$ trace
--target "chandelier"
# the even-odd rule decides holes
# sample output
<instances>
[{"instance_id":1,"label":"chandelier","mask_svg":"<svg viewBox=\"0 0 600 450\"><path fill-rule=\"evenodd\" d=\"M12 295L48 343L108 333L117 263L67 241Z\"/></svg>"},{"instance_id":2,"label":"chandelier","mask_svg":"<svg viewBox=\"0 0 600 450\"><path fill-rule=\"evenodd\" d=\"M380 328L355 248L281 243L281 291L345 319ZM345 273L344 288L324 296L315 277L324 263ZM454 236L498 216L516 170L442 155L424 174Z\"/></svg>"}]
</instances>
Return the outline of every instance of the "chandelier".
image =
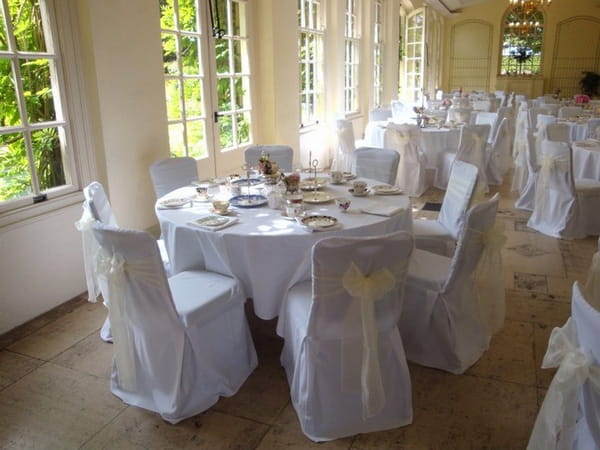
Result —
<instances>
[{"instance_id":1,"label":"chandelier","mask_svg":"<svg viewBox=\"0 0 600 450\"><path fill-rule=\"evenodd\" d=\"M529 14L537 9L549 6L553 0L509 0L510 6L515 7L520 6L526 14Z\"/></svg>"}]
</instances>

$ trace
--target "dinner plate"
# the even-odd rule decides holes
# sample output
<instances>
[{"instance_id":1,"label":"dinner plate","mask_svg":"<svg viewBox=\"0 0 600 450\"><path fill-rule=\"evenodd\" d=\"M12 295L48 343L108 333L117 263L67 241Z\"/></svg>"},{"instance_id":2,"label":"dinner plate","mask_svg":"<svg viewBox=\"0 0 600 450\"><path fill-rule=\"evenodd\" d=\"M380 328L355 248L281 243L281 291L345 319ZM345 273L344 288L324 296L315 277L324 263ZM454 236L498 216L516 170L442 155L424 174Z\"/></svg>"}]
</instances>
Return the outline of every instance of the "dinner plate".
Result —
<instances>
[{"instance_id":1,"label":"dinner plate","mask_svg":"<svg viewBox=\"0 0 600 450\"><path fill-rule=\"evenodd\" d=\"M338 222L336 218L331 216L325 215L310 215L301 219L300 222L305 226L316 229L322 229L331 227L336 225Z\"/></svg>"},{"instance_id":2,"label":"dinner plate","mask_svg":"<svg viewBox=\"0 0 600 450\"><path fill-rule=\"evenodd\" d=\"M250 186L254 186L260 184L264 182L262 179L258 178L243 178L232 181L231 184L233 184L242 186L246 186L249 184Z\"/></svg>"},{"instance_id":3,"label":"dinner plate","mask_svg":"<svg viewBox=\"0 0 600 450\"><path fill-rule=\"evenodd\" d=\"M240 195L232 198L229 201L231 205L236 207L247 208L258 207L263 205L267 203L268 201L266 197L262 195Z\"/></svg>"},{"instance_id":4,"label":"dinner plate","mask_svg":"<svg viewBox=\"0 0 600 450\"><path fill-rule=\"evenodd\" d=\"M352 195L358 197L362 197L366 196L370 193L370 189L367 188L364 192L359 194L354 192L354 190L355 189L351 188L347 191Z\"/></svg>"},{"instance_id":5,"label":"dinner plate","mask_svg":"<svg viewBox=\"0 0 600 450\"><path fill-rule=\"evenodd\" d=\"M393 186L385 184L383 185L376 185L372 186L372 189L375 195L397 195L402 194L403 191L397 186Z\"/></svg>"},{"instance_id":6,"label":"dinner plate","mask_svg":"<svg viewBox=\"0 0 600 450\"><path fill-rule=\"evenodd\" d=\"M226 218L218 215L210 215L212 216L208 216L195 220L196 223L203 226L212 227L218 227L223 225L229 222L229 219Z\"/></svg>"},{"instance_id":7,"label":"dinner plate","mask_svg":"<svg viewBox=\"0 0 600 450\"><path fill-rule=\"evenodd\" d=\"M189 198L170 198L162 200L159 202L159 206L165 208L180 208L184 206L188 205L191 203L192 199L188 197Z\"/></svg>"},{"instance_id":8,"label":"dinner plate","mask_svg":"<svg viewBox=\"0 0 600 450\"><path fill-rule=\"evenodd\" d=\"M305 193L303 197L304 202L309 203L317 204L321 203L325 203L333 200L335 198L330 193L320 192L313 192Z\"/></svg>"}]
</instances>

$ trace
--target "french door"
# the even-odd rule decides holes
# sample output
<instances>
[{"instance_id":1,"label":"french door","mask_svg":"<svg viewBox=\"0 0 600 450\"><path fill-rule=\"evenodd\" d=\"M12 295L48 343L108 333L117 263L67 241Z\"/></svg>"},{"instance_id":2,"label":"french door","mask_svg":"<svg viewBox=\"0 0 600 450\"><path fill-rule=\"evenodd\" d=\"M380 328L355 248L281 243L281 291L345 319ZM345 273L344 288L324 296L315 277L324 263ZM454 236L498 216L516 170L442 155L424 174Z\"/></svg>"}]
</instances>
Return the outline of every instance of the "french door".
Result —
<instances>
[{"instance_id":1,"label":"french door","mask_svg":"<svg viewBox=\"0 0 600 450\"><path fill-rule=\"evenodd\" d=\"M243 149L252 143L251 121L250 78L247 37L246 14L247 2L243 0L160 0L163 58L170 151L172 156L191 156L197 159L201 177L222 176L232 172L239 172L243 159Z\"/></svg>"}]
</instances>

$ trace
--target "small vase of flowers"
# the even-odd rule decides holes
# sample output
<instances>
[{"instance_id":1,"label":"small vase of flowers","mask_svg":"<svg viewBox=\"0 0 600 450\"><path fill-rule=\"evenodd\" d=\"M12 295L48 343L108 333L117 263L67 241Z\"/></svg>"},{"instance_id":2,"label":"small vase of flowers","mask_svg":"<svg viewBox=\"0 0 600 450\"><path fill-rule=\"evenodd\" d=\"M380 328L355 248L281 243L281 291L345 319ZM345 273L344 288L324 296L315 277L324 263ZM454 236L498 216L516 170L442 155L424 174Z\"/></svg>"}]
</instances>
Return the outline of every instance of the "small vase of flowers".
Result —
<instances>
[{"instance_id":1,"label":"small vase of flowers","mask_svg":"<svg viewBox=\"0 0 600 450\"><path fill-rule=\"evenodd\" d=\"M287 194L288 193L296 193L299 189L300 179L300 175L295 172L288 175L284 175L282 176L282 180L285 185Z\"/></svg>"}]
</instances>

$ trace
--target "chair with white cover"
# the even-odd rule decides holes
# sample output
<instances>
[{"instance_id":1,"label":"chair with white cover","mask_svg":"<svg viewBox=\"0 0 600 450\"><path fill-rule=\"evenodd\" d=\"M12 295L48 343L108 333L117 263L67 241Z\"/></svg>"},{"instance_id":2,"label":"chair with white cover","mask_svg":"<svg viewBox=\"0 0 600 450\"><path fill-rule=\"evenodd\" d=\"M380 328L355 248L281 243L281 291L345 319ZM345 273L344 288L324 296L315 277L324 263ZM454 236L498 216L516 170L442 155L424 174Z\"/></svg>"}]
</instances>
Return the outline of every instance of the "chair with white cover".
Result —
<instances>
[{"instance_id":1,"label":"chair with white cover","mask_svg":"<svg viewBox=\"0 0 600 450\"><path fill-rule=\"evenodd\" d=\"M486 112L490 112L492 109L492 102L489 100L475 100L471 102L471 105L474 111Z\"/></svg>"},{"instance_id":2,"label":"chair with white cover","mask_svg":"<svg viewBox=\"0 0 600 450\"><path fill-rule=\"evenodd\" d=\"M293 149L287 145L253 145L244 150L244 154L245 162L251 166L256 166L259 160L263 154L269 154L271 161L276 163L279 169L284 172L291 172L293 169Z\"/></svg>"},{"instance_id":3,"label":"chair with white cover","mask_svg":"<svg viewBox=\"0 0 600 450\"><path fill-rule=\"evenodd\" d=\"M359 177L376 180L391 185L395 185L400 158L400 154L396 150L384 148L378 148L363 147L356 149L353 153L351 171Z\"/></svg>"},{"instance_id":4,"label":"chair with white cover","mask_svg":"<svg viewBox=\"0 0 600 450\"><path fill-rule=\"evenodd\" d=\"M277 333L285 339L281 358L290 386L292 403L297 413L303 433L314 441L325 441L352 435L400 427L412 423L412 401L410 377L397 324L400 317L405 278L413 248L413 240L409 234L403 231L374 237L329 237L318 241L312 248L312 279L292 286L283 305L277 324Z\"/></svg>"},{"instance_id":5,"label":"chair with white cover","mask_svg":"<svg viewBox=\"0 0 600 450\"><path fill-rule=\"evenodd\" d=\"M454 256L450 258L418 249L413 254L406 283L404 302L399 327L408 360L418 364L443 370L456 374L461 374L477 361L488 348L492 335L503 326L505 314L504 279L502 267L501 249L506 239L499 222L495 221L500 195L496 194L491 199L472 206L467 213Z\"/></svg>"},{"instance_id":6,"label":"chair with white cover","mask_svg":"<svg viewBox=\"0 0 600 450\"><path fill-rule=\"evenodd\" d=\"M478 167L464 161L456 160L452 167L450 177L439 214L437 220L425 219L419 219L413 221L413 234L417 248L450 257L454 255L457 240L467 211L471 203L477 180Z\"/></svg>"},{"instance_id":7,"label":"chair with white cover","mask_svg":"<svg viewBox=\"0 0 600 450\"><path fill-rule=\"evenodd\" d=\"M447 119L449 122L452 121L459 123L469 124L471 121L471 117L473 109L469 107L452 107L448 109L447 115Z\"/></svg>"},{"instance_id":8,"label":"chair with white cover","mask_svg":"<svg viewBox=\"0 0 600 450\"><path fill-rule=\"evenodd\" d=\"M572 173L572 159L570 145L564 142L544 140L541 144L542 159L536 187L534 208L528 222L529 227L549 236L565 239L575 239L582 238L588 235L598 235L600 231L600 214L596 214L600 207L600 182L593 180L574 180Z\"/></svg>"},{"instance_id":9,"label":"chair with white cover","mask_svg":"<svg viewBox=\"0 0 600 450\"><path fill-rule=\"evenodd\" d=\"M392 112L391 108L378 107L380 108L375 108L370 110L369 113L369 121L387 121L387 120L392 118Z\"/></svg>"},{"instance_id":10,"label":"chair with white cover","mask_svg":"<svg viewBox=\"0 0 600 450\"><path fill-rule=\"evenodd\" d=\"M205 411L217 402L220 396L230 396L236 393L257 365L257 358L244 311L245 297L237 281L230 277L210 272L192 270L182 272L168 279L165 273L155 239L147 232L120 229L95 223L93 232L101 248L98 257L98 268L104 294L107 298L113 336L114 354L111 381L111 392L128 404L159 413L164 420L175 423Z\"/></svg>"},{"instance_id":11,"label":"chair with white cover","mask_svg":"<svg viewBox=\"0 0 600 450\"><path fill-rule=\"evenodd\" d=\"M405 123L411 120L411 118L414 114L411 108L405 105L402 101L398 100L391 100L390 104L392 112L392 118L394 122L399 123Z\"/></svg>"},{"instance_id":12,"label":"chair with white cover","mask_svg":"<svg viewBox=\"0 0 600 450\"><path fill-rule=\"evenodd\" d=\"M527 448L529 450L566 449L592 450L600 447L600 305L594 302L576 280L573 286L572 295L571 316L561 328L554 328L549 339L548 347L542 363L542 368L558 368L547 391L533 428Z\"/></svg>"},{"instance_id":13,"label":"chair with white cover","mask_svg":"<svg viewBox=\"0 0 600 450\"><path fill-rule=\"evenodd\" d=\"M546 139L553 141L557 141L569 143L571 142L570 134L571 132L571 127L566 123L556 122L546 125L545 129Z\"/></svg>"},{"instance_id":14,"label":"chair with white cover","mask_svg":"<svg viewBox=\"0 0 600 450\"><path fill-rule=\"evenodd\" d=\"M504 176L511 166L512 161L511 152L511 136L508 123L508 119L504 118L500 124L492 144L489 146L489 150L486 172L486 176L488 184L495 185L502 185Z\"/></svg>"},{"instance_id":15,"label":"chair with white cover","mask_svg":"<svg viewBox=\"0 0 600 450\"><path fill-rule=\"evenodd\" d=\"M552 115L550 110L546 108L538 107L532 107L528 109L529 118L529 122L530 126L536 130L537 130L537 123L538 115L542 114L545 115Z\"/></svg>"},{"instance_id":16,"label":"chair with white cover","mask_svg":"<svg viewBox=\"0 0 600 450\"><path fill-rule=\"evenodd\" d=\"M524 156L526 167L526 171L525 171L527 178L525 183L519 193L519 197L514 204L515 208L524 210L533 211L535 200L535 192L537 183L537 179L540 167L537 162L536 141L532 129L528 129L527 139L522 142L523 148L521 151Z\"/></svg>"},{"instance_id":17,"label":"chair with white cover","mask_svg":"<svg viewBox=\"0 0 600 450\"><path fill-rule=\"evenodd\" d=\"M150 173L157 199L172 191L178 188L189 185L199 180L198 173L197 163L195 159L191 157L178 157L174 158L168 158L154 162L150 167Z\"/></svg>"},{"instance_id":18,"label":"chair with white cover","mask_svg":"<svg viewBox=\"0 0 600 450\"><path fill-rule=\"evenodd\" d=\"M354 131L352 121L345 119L336 119L335 124L335 129L337 137L337 151L331 165L331 170L350 172L351 170L353 154L356 148Z\"/></svg>"},{"instance_id":19,"label":"chair with white cover","mask_svg":"<svg viewBox=\"0 0 600 450\"><path fill-rule=\"evenodd\" d=\"M579 106L562 106L558 111L558 117L561 118L569 118L579 116L583 114L583 109Z\"/></svg>"},{"instance_id":20,"label":"chair with white cover","mask_svg":"<svg viewBox=\"0 0 600 450\"><path fill-rule=\"evenodd\" d=\"M486 170L488 158L487 147L487 136L489 135L490 125L484 124L482 125L464 125L461 130L458 148L456 153L446 152L443 156L442 164L436 173L435 186L441 189L446 189L452 165L456 159L468 162L476 166L478 169L477 192L482 195L489 190L486 175Z\"/></svg>"},{"instance_id":21,"label":"chair with white cover","mask_svg":"<svg viewBox=\"0 0 600 450\"><path fill-rule=\"evenodd\" d=\"M588 119L587 128L587 133L586 138L589 139L600 139L600 117L595 117L597 118L592 118Z\"/></svg>"},{"instance_id":22,"label":"chair with white cover","mask_svg":"<svg viewBox=\"0 0 600 450\"><path fill-rule=\"evenodd\" d=\"M401 124L403 125L389 124L386 136L385 147L391 149L395 149L400 155L396 180L396 184L402 189L405 194L418 197L422 195L427 188L425 182L426 160L426 155L421 151L419 143L420 137L420 129L417 125Z\"/></svg>"},{"instance_id":23,"label":"chair with white cover","mask_svg":"<svg viewBox=\"0 0 600 450\"><path fill-rule=\"evenodd\" d=\"M498 124L499 117L498 113L494 112L478 112L475 117L475 125L490 124L490 132L487 141L488 143L492 143L494 140L496 131L498 127L499 123Z\"/></svg>"}]
</instances>

